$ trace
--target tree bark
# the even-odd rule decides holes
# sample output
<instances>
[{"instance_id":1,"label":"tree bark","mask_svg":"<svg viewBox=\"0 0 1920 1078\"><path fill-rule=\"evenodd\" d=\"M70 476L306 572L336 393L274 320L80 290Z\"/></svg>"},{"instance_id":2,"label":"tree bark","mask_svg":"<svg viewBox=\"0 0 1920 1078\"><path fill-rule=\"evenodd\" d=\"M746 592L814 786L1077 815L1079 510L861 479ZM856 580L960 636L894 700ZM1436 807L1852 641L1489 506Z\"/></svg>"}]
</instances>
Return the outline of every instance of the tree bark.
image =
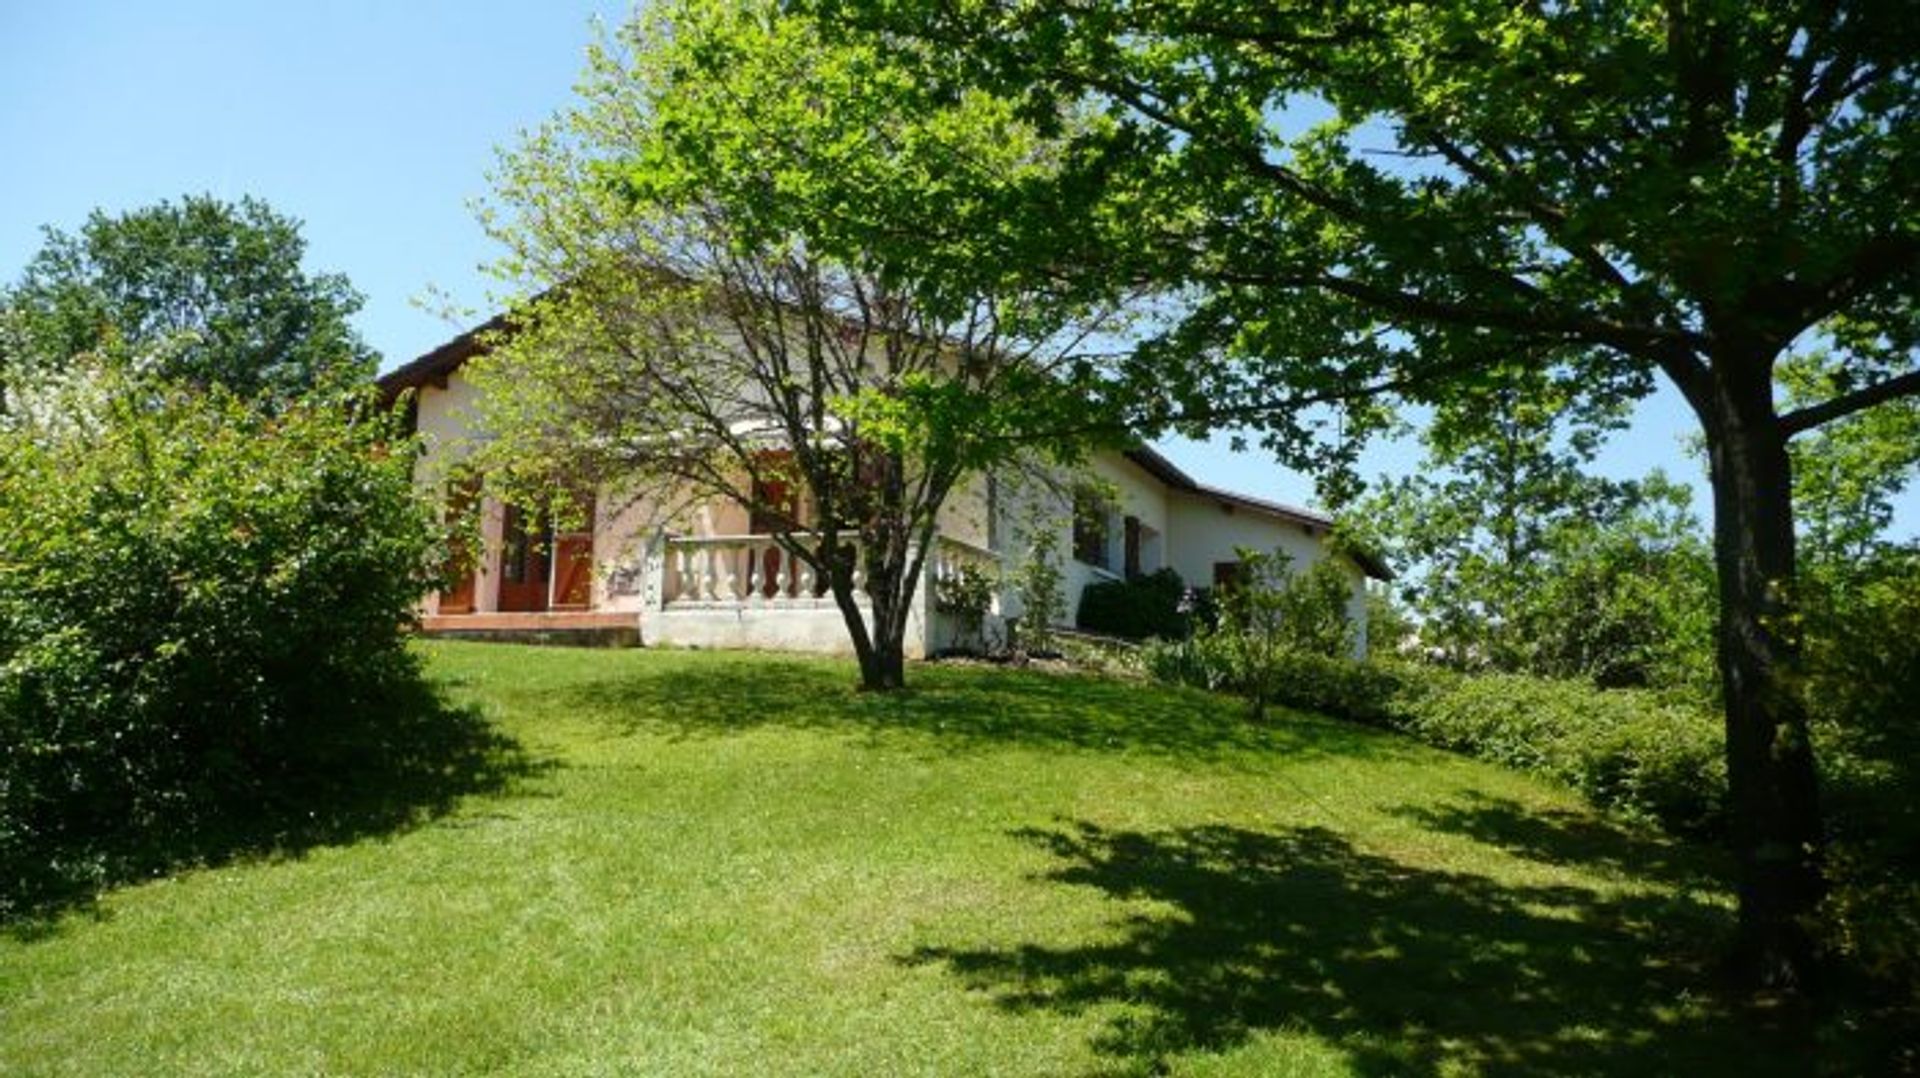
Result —
<instances>
[{"instance_id":1,"label":"tree bark","mask_svg":"<svg viewBox=\"0 0 1920 1078\"><path fill-rule=\"evenodd\" d=\"M1738 865L1738 936L1734 955L1737 971L1749 984L1771 988L1808 988L1814 965L1809 919L1822 896L1821 827L1816 777L1804 703L1795 686L1798 646L1793 607L1795 552L1787 438L1773 410L1770 377L1741 377L1761 364L1716 356L1711 399L1700 403L1709 452L1714 503L1714 544L1720 601L1717 653L1724 694L1731 846Z\"/></svg>"},{"instance_id":2,"label":"tree bark","mask_svg":"<svg viewBox=\"0 0 1920 1078\"><path fill-rule=\"evenodd\" d=\"M905 605L895 602L894 598L898 593L898 580L874 581L870 594L873 625L870 650L862 659L862 687L864 691L887 692L903 688L905 684L904 669Z\"/></svg>"}]
</instances>

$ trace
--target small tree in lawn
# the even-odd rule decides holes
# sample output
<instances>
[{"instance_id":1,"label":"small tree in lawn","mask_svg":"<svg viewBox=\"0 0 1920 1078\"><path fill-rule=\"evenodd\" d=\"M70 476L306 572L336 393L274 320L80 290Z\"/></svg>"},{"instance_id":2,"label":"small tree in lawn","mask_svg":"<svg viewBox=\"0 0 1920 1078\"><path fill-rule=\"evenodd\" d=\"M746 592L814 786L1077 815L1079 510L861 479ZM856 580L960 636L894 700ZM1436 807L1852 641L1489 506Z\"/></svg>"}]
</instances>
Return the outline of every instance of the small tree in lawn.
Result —
<instances>
[{"instance_id":1,"label":"small tree in lawn","mask_svg":"<svg viewBox=\"0 0 1920 1078\"><path fill-rule=\"evenodd\" d=\"M930 98L872 48L830 46L771 4L686 1L661 6L593 49L579 103L504 156L487 222L512 252L499 269L523 294L492 354L476 365L491 442L480 458L495 483L532 487L560 476L663 503L734 502L755 516L787 556L809 569L843 614L867 689L902 685L905 629L943 504L963 479L1026 454L1034 432L1089 426L1095 404L1074 386L1098 361L1086 341L1117 328L1115 309L1081 302L1070 278L1036 270L1035 248L1079 238L1048 233L1053 217L1023 199L1059 168L1053 148L1003 104L981 95ZM979 221L988 214L1029 223L981 243ZM1053 439L1046 452L1073 457L1073 441ZM951 226L954 243L926 242Z\"/></svg>"},{"instance_id":2,"label":"small tree in lawn","mask_svg":"<svg viewBox=\"0 0 1920 1078\"><path fill-rule=\"evenodd\" d=\"M1304 654L1333 658L1350 654L1354 631L1345 611L1351 584L1333 559L1322 559L1304 571L1295 571L1292 558L1283 551L1266 552L1239 547L1240 579L1222 586L1216 595L1220 620L1212 635L1226 647L1240 685L1250 698L1255 719L1262 719L1278 685L1283 655Z\"/></svg>"},{"instance_id":3,"label":"small tree in lawn","mask_svg":"<svg viewBox=\"0 0 1920 1078\"><path fill-rule=\"evenodd\" d=\"M1034 527L1022 559L1014 569L1012 577L1022 610L1018 623L1017 648L1027 656L1050 649L1052 645L1052 628L1064 618L1063 575L1058 556L1058 538L1052 530Z\"/></svg>"}]
</instances>

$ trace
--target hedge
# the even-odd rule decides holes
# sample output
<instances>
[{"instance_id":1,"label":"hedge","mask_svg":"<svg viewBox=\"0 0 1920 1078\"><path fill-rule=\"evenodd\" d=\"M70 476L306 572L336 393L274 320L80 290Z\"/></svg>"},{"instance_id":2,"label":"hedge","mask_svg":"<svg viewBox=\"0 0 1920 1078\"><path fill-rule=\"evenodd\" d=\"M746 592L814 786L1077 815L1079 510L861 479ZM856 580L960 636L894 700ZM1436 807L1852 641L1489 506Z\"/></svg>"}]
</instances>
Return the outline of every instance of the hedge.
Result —
<instances>
[{"instance_id":1,"label":"hedge","mask_svg":"<svg viewBox=\"0 0 1920 1078\"><path fill-rule=\"evenodd\" d=\"M1269 681L1274 703L1403 732L1431 744L1549 777L1574 788L1598 806L1685 834L1716 832L1724 823L1725 777L1720 726L1711 715L1640 690L1598 690L1582 683L1511 675L1469 675L1397 661L1358 661L1293 652L1277 657L1278 668ZM1143 648L1144 667L1158 680L1237 692L1242 680L1217 640L1204 638Z\"/></svg>"}]
</instances>

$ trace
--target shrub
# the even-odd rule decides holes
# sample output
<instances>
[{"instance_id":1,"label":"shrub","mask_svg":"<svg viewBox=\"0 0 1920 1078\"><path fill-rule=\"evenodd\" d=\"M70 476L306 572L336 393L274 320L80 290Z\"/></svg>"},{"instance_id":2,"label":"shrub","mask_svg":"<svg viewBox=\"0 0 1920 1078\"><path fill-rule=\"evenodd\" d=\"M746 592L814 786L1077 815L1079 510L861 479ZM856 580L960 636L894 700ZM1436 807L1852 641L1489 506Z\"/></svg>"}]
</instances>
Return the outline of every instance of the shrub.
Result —
<instances>
[{"instance_id":1,"label":"shrub","mask_svg":"<svg viewBox=\"0 0 1920 1078\"><path fill-rule=\"evenodd\" d=\"M1397 661L1358 661L1297 651L1278 652L1268 669L1266 686L1273 703L1400 731L1435 745L1557 779L1604 808L1689 833L1707 832L1719 827L1724 799L1724 768L1718 722L1705 712L1665 702L1649 691L1597 690L1583 683L1510 675L1471 675ZM1245 693L1244 651L1217 633L1187 641L1146 645L1141 656L1143 670L1160 681Z\"/></svg>"},{"instance_id":2,"label":"shrub","mask_svg":"<svg viewBox=\"0 0 1920 1078\"><path fill-rule=\"evenodd\" d=\"M1514 675L1442 675L1419 694L1403 693L1397 700L1396 726L1430 743L1550 777L1571 786L1597 805L1687 833L1705 833L1718 827L1724 806L1724 765L1720 725L1704 711L1663 702L1657 695L1641 690L1597 690L1585 682Z\"/></svg>"},{"instance_id":3,"label":"shrub","mask_svg":"<svg viewBox=\"0 0 1920 1078\"><path fill-rule=\"evenodd\" d=\"M1168 567L1153 573L1127 580L1097 582L1083 588L1076 619L1078 628L1134 640L1183 638L1189 631L1189 617L1182 607L1188 592L1179 574Z\"/></svg>"},{"instance_id":4,"label":"shrub","mask_svg":"<svg viewBox=\"0 0 1920 1078\"><path fill-rule=\"evenodd\" d=\"M952 616L956 627L956 646L985 648L984 630L986 616L991 609L998 585L995 575L976 565L967 562L951 574L939 577L935 582L936 609Z\"/></svg>"},{"instance_id":5,"label":"shrub","mask_svg":"<svg viewBox=\"0 0 1920 1078\"><path fill-rule=\"evenodd\" d=\"M1014 643L1016 650L1032 653L1042 652L1048 649L1052 627L1060 621L1064 611L1063 586L1064 577L1057 558L1057 539L1051 531L1041 530L1035 535L1026 557L1010 575L1022 610L1017 622L1018 638Z\"/></svg>"},{"instance_id":6,"label":"shrub","mask_svg":"<svg viewBox=\"0 0 1920 1078\"><path fill-rule=\"evenodd\" d=\"M365 763L389 733L376 727L419 688L403 636L411 606L433 582L434 522L411 483L411 447L366 408L356 415L339 400L296 404L271 419L224 394L201 395L103 376L77 376L0 418L0 690L0 871L20 885L0 895L0 916L167 861L155 850L193 849L230 821L310 817L317 794Z\"/></svg>"},{"instance_id":7,"label":"shrub","mask_svg":"<svg viewBox=\"0 0 1920 1078\"><path fill-rule=\"evenodd\" d=\"M1891 989L1907 1023L1920 1029L1920 762L1920 727L1913 702L1920 698L1920 549L1893 547L1856 561L1842 573L1810 574L1806 657L1808 702L1822 774L1822 795L1829 828L1829 889L1820 929L1827 948Z\"/></svg>"}]
</instances>

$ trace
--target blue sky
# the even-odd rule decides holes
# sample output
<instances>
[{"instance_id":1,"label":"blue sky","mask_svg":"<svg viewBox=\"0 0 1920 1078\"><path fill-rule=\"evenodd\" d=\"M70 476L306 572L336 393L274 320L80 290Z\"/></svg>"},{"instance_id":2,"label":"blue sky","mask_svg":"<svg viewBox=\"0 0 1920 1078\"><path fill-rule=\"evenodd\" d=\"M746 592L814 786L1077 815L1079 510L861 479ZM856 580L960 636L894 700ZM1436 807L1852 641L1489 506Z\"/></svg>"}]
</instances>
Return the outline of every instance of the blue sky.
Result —
<instances>
[{"instance_id":1,"label":"blue sky","mask_svg":"<svg viewBox=\"0 0 1920 1078\"><path fill-rule=\"evenodd\" d=\"M618 22L630 7L624 0L546 0L540 3L455 2L214 3L104 3L64 0L59 3L0 3L0 143L11 163L0 175L0 280L11 280L39 246L41 224L75 229L96 206L113 213L188 193L258 196L305 223L310 268L344 272L368 299L357 326L391 366L424 352L458 330L413 302L433 288L468 308L486 308L489 282L479 268L492 254L467 205L485 192L494 148L565 105L581 65L591 16ZM1616 438L1600 464L1609 475L1637 476L1656 466L1701 486L1702 469L1681 447L1693 420L1675 395L1665 391L1643 405L1632 430ZM1162 446L1177 463L1214 484L1300 504L1313 498L1310 478L1283 471L1261 452L1232 453L1223 436L1207 444L1170 440ZM1412 446L1384 445L1367 456L1364 472L1406 472L1418 464ZM1920 492L1908 492L1897 531L1920 533Z\"/></svg>"}]
</instances>

